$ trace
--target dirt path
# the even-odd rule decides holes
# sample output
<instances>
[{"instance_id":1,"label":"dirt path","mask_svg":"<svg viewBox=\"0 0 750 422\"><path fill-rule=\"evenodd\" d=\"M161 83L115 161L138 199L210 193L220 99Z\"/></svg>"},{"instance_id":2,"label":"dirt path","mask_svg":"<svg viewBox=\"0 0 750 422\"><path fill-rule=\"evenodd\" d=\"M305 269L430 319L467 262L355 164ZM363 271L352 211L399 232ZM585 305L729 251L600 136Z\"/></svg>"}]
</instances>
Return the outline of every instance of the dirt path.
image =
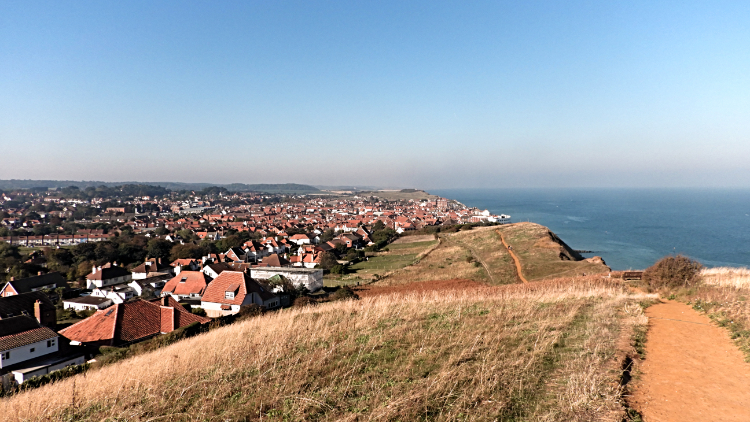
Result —
<instances>
[{"instance_id":1,"label":"dirt path","mask_svg":"<svg viewBox=\"0 0 750 422\"><path fill-rule=\"evenodd\" d=\"M635 383L629 404L642 413L645 422L678 421L750 421L750 364L743 362L743 356L730 339L727 331L713 325L707 317L700 314L687 305L677 302L670 301L647 308L646 313L649 318L649 329L646 346L646 358L640 368L641 376Z\"/></svg>"},{"instance_id":2,"label":"dirt path","mask_svg":"<svg viewBox=\"0 0 750 422\"><path fill-rule=\"evenodd\" d=\"M521 266L520 261L513 251L506 242L503 235L498 229L497 232L501 239L501 241L508 251L514 262L517 272L519 279L524 283L528 283L528 282L523 275Z\"/></svg>"}]
</instances>

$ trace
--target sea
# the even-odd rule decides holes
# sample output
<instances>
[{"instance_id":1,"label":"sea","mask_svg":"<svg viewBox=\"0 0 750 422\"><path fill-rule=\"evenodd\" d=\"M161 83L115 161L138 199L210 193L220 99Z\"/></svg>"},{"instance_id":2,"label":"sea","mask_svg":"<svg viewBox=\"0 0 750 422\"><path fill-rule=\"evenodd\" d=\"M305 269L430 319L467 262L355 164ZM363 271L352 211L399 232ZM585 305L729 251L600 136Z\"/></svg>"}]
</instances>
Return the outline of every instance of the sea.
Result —
<instances>
[{"instance_id":1,"label":"sea","mask_svg":"<svg viewBox=\"0 0 750 422\"><path fill-rule=\"evenodd\" d=\"M601 256L613 270L645 269L662 257L672 254L682 254L697 260L706 266L750 267L750 189L566 189L431 189L430 193L456 200L468 206L488 210L494 214L509 214L514 222L528 221L547 226L575 250L593 251L583 256Z\"/></svg>"}]
</instances>

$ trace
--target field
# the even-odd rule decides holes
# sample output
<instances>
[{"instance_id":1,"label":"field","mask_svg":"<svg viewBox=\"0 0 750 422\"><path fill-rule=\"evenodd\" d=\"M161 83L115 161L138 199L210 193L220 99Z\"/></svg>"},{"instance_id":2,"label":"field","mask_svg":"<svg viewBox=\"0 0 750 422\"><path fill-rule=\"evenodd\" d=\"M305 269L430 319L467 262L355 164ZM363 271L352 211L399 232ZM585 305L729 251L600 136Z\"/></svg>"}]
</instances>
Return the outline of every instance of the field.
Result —
<instances>
[{"instance_id":1,"label":"field","mask_svg":"<svg viewBox=\"0 0 750 422\"><path fill-rule=\"evenodd\" d=\"M1 400L0 413L6 421L125 421L366 420L622 420L618 341L644 322L638 301L647 297L595 277L521 285L437 290L412 293L385 292L358 300L327 303L314 307L292 308L211 331L167 347Z\"/></svg>"},{"instance_id":2,"label":"field","mask_svg":"<svg viewBox=\"0 0 750 422\"><path fill-rule=\"evenodd\" d=\"M373 280L377 277L385 275L412 265L425 253L439 243L433 236L414 236L414 240L407 237L398 240L387 247L387 251L378 252L375 256L368 257L366 261L359 262L348 267L351 273L343 276L327 275L324 284L329 287L343 285L355 285Z\"/></svg>"},{"instance_id":3,"label":"field","mask_svg":"<svg viewBox=\"0 0 750 422\"><path fill-rule=\"evenodd\" d=\"M610 270L605 264L590 262L570 251L544 227L533 223L519 223L511 225L484 227L453 233L440 233L440 245L421 256L414 264L393 272L375 284L382 285L393 285L432 280L468 279L493 285L500 285L518 283L519 279L511 257L500 238L500 232L513 247L522 262L525 279L532 281L589 274L605 274Z\"/></svg>"},{"instance_id":4,"label":"field","mask_svg":"<svg viewBox=\"0 0 750 422\"><path fill-rule=\"evenodd\" d=\"M532 223L518 223L505 226L501 226L497 229L505 238L507 243L512 246L522 264L525 277L530 281L564 277L598 274L607 274L609 269L606 265L585 260L579 255L573 251L544 226Z\"/></svg>"}]
</instances>

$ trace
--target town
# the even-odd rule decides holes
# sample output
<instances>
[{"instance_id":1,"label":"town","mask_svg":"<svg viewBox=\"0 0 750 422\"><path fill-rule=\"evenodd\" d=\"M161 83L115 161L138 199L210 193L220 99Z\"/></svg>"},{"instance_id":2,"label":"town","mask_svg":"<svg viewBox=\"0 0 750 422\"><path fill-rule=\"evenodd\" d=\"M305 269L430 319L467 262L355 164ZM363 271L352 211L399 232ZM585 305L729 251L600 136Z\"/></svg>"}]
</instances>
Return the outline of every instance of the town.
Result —
<instances>
[{"instance_id":1,"label":"town","mask_svg":"<svg viewBox=\"0 0 750 422\"><path fill-rule=\"evenodd\" d=\"M328 286L325 279L354 271L358 262L368 261L398 237L477 225L511 223L510 216L496 215L421 191L323 192L319 194L272 194L257 192L234 192L215 186L198 191L174 191L150 185L124 185L113 187L15 189L0 193L0 344L0 378L5 392L34 379L48 378L61 369L79 368L108 358L102 354L178 332L207 330L211 321L225 323L275 309L354 296L350 289Z\"/></svg>"}]
</instances>

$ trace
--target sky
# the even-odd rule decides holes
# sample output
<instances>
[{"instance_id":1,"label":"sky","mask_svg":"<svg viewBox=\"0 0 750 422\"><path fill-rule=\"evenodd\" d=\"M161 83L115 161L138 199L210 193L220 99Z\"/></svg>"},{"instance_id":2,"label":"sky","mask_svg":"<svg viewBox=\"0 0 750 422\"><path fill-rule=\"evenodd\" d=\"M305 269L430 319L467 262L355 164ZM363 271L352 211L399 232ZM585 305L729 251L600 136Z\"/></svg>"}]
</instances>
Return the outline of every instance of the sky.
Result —
<instances>
[{"instance_id":1,"label":"sky","mask_svg":"<svg viewBox=\"0 0 750 422\"><path fill-rule=\"evenodd\" d=\"M750 187L750 2L746 1L383 1L66 1L0 0L0 179L278 183L434 188L519 187Z\"/></svg>"}]
</instances>

